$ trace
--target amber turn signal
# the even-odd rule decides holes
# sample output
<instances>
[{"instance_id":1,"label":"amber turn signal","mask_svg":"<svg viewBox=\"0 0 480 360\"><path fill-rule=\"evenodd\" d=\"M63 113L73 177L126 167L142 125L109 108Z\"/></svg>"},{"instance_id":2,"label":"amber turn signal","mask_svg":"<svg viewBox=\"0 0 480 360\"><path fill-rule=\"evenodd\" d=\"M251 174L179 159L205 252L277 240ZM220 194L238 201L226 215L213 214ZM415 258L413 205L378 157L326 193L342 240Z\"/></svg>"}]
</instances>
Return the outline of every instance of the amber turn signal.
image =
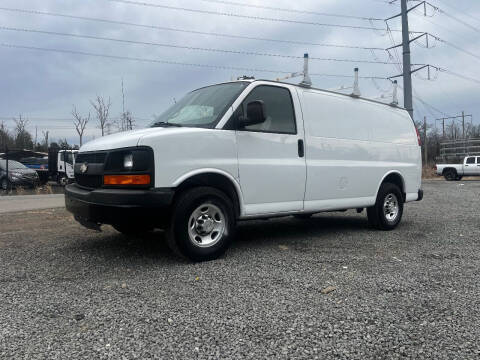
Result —
<instances>
[{"instance_id":1,"label":"amber turn signal","mask_svg":"<svg viewBox=\"0 0 480 360\"><path fill-rule=\"evenodd\" d=\"M146 174L142 174L138 175L104 175L104 185L146 185L150 184L150 175Z\"/></svg>"}]
</instances>

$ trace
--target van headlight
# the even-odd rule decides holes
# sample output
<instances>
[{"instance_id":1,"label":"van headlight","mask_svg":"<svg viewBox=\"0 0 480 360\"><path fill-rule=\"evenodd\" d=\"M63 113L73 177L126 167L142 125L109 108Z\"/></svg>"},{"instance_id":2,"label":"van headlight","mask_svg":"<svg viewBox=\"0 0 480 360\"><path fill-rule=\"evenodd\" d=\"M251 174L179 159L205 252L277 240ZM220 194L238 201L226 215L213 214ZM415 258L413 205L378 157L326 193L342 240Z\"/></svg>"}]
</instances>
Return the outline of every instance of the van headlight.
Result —
<instances>
[{"instance_id":1,"label":"van headlight","mask_svg":"<svg viewBox=\"0 0 480 360\"><path fill-rule=\"evenodd\" d=\"M110 151L105 162L104 171L109 174L116 173L136 173L140 172L153 174L154 163L153 152L151 148L143 147L134 147L136 148L131 148L115 150Z\"/></svg>"},{"instance_id":2,"label":"van headlight","mask_svg":"<svg viewBox=\"0 0 480 360\"><path fill-rule=\"evenodd\" d=\"M131 153L129 153L124 155L123 164L124 168L127 170L132 170L134 166L133 154Z\"/></svg>"}]
</instances>

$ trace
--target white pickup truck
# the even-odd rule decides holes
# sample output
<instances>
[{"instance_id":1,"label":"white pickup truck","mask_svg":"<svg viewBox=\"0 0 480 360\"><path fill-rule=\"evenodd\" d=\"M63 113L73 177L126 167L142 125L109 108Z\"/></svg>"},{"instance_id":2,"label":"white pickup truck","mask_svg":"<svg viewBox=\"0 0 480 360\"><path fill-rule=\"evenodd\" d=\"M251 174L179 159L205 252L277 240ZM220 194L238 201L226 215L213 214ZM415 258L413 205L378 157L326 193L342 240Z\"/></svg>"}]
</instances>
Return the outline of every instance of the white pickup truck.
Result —
<instances>
[{"instance_id":1,"label":"white pickup truck","mask_svg":"<svg viewBox=\"0 0 480 360\"><path fill-rule=\"evenodd\" d=\"M436 171L437 175L444 176L447 181L451 181L455 180L457 181L461 180L463 176L480 176L480 156L468 156L464 158L463 164L436 164Z\"/></svg>"}]
</instances>

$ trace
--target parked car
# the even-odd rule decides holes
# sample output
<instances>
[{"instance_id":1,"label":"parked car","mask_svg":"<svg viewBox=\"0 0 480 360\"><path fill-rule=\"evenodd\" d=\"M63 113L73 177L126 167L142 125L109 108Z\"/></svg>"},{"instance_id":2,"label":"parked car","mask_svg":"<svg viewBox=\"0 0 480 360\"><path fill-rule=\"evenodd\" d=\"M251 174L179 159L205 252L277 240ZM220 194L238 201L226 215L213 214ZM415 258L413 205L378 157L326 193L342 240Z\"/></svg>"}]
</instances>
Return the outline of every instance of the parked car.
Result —
<instances>
[{"instance_id":1,"label":"parked car","mask_svg":"<svg viewBox=\"0 0 480 360\"><path fill-rule=\"evenodd\" d=\"M137 234L157 227L167 229L168 242L174 251L195 261L214 259L226 251L233 238L237 221L293 215L303 218L319 212L352 209L360 211L366 208L369 222L375 229L390 230L396 228L402 218L404 203L422 199L421 180L421 155L418 133L410 116L404 109L369 100L337 93L272 81L243 80L200 88L188 94L160 116L148 128L106 136L83 145L77 156L74 170L76 183L66 186L66 206L80 223L90 228L99 229L101 224L112 224L115 229L126 234Z\"/></svg>"},{"instance_id":2,"label":"parked car","mask_svg":"<svg viewBox=\"0 0 480 360\"><path fill-rule=\"evenodd\" d=\"M20 159L20 163L21 163L27 167L36 171L39 177L40 181L41 184L45 184L48 182L49 176L48 161L48 157L25 157L27 158L22 158Z\"/></svg>"},{"instance_id":3,"label":"parked car","mask_svg":"<svg viewBox=\"0 0 480 360\"><path fill-rule=\"evenodd\" d=\"M480 176L480 156L466 156L462 164L438 164L435 166L437 175L443 176L448 181L461 180L465 176Z\"/></svg>"},{"instance_id":4,"label":"parked car","mask_svg":"<svg viewBox=\"0 0 480 360\"><path fill-rule=\"evenodd\" d=\"M20 186L25 187L35 187L39 185L40 180L38 175L35 170L30 169L25 166L19 162L11 160L8 160L8 181L7 180L7 160L0 160L0 182L2 190L7 190L9 186L8 182L9 181L11 187L16 187Z\"/></svg>"}]
</instances>

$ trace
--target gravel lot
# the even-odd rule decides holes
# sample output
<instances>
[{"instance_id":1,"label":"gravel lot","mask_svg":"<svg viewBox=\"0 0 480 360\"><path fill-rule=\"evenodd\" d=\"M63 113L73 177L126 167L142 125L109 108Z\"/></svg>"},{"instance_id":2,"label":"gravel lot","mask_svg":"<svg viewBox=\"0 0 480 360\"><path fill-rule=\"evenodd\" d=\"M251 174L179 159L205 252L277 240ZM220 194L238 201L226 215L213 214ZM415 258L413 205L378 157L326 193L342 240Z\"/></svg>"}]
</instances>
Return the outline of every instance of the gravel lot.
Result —
<instances>
[{"instance_id":1,"label":"gravel lot","mask_svg":"<svg viewBox=\"0 0 480 360\"><path fill-rule=\"evenodd\" d=\"M321 214L307 220L288 218L240 224L237 241L224 258L207 263L193 264L175 258L167 248L161 231L139 239L128 239L106 226L101 234L85 230L63 209L31 211L19 214L4 214L0 218L0 358L56 359L79 358L109 358L113 359L148 358L273 358L341 358L345 359L390 358L478 359L480 355L480 248L479 207L480 181L455 182L432 181L424 183L425 201L407 204L404 220L395 232L381 232L368 229L365 215L353 212ZM330 286L336 289L326 294L321 292Z\"/></svg>"}]
</instances>

